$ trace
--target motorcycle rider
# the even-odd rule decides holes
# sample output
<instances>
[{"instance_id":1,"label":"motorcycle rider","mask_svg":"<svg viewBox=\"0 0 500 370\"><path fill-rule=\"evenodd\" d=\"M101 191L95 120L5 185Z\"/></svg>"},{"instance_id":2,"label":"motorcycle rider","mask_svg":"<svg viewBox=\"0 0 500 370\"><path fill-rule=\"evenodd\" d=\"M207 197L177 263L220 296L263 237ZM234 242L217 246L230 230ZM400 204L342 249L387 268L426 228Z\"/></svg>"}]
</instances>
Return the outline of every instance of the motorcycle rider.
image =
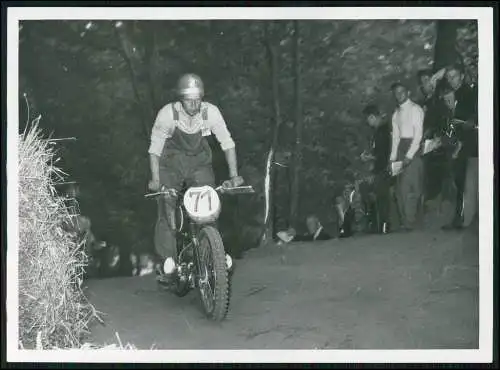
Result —
<instances>
[{"instance_id":1,"label":"motorcycle rider","mask_svg":"<svg viewBox=\"0 0 500 370\"><path fill-rule=\"evenodd\" d=\"M151 179L148 186L151 191L158 191L161 186L180 191L184 181L191 186L216 185L212 166L212 152L206 137L213 133L225 155L229 171L229 180L224 181L223 186L233 187L240 186L244 181L242 177L238 175L237 160L235 144L218 107L204 100L204 84L198 75L189 73L180 77L177 86L178 101L167 103L158 113L151 134L151 139L148 151L150 160ZM155 229L154 242L157 255L156 269L158 282L168 284L176 268L174 257L176 252L175 225L175 200L171 197L158 197L158 213Z\"/></svg>"}]
</instances>

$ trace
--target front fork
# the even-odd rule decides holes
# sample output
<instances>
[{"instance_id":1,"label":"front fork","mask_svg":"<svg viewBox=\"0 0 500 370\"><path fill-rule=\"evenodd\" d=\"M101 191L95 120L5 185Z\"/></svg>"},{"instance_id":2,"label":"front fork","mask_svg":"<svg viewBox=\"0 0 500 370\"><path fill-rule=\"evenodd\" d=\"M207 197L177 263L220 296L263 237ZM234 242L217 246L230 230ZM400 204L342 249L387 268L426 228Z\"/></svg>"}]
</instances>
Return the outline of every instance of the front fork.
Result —
<instances>
[{"instance_id":1,"label":"front fork","mask_svg":"<svg viewBox=\"0 0 500 370\"><path fill-rule=\"evenodd\" d=\"M208 278L207 274L205 274L200 259L200 255L198 234L200 230L200 227L192 222L189 223L191 238L191 242L193 249L193 257L194 263L193 267L195 267L195 273L193 277L193 285L199 288L204 286L203 285L207 282ZM203 274L205 276L203 279Z\"/></svg>"},{"instance_id":2,"label":"front fork","mask_svg":"<svg viewBox=\"0 0 500 370\"><path fill-rule=\"evenodd\" d=\"M192 222L190 222L191 244L193 247L193 255L194 263L193 267L196 267L196 273L195 286L202 287L208 283L208 272L204 270L207 268L201 264L200 257L200 251L199 249L200 245L199 240L197 236L201 228L202 227ZM231 273L232 271L233 262L231 256L227 253L225 253L226 267L228 273Z\"/></svg>"}]
</instances>

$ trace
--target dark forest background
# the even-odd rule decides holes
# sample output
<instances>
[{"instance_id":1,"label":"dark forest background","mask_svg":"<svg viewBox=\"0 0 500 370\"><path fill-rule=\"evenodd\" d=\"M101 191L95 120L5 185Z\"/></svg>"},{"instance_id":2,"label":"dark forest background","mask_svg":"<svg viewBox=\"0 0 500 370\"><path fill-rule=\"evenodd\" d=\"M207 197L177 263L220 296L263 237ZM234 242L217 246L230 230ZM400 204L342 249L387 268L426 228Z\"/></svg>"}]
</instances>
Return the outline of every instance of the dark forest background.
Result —
<instances>
[{"instance_id":1,"label":"dark forest background","mask_svg":"<svg viewBox=\"0 0 500 370\"><path fill-rule=\"evenodd\" d=\"M416 72L423 68L435 69L457 60L464 64L469 82L477 80L477 22L468 20L436 21L432 20L230 21L90 21L23 21L19 29L20 103L20 131L24 130L26 123L41 114L40 124L46 133L58 138L77 138L58 142L60 157L59 165L80 188L80 212L91 218L94 233L126 251L153 251L152 235L156 214L155 203L144 198L149 178L148 149L150 132L158 109L175 98L174 89L178 77L185 72L198 73L206 84L206 100L218 105L236 142L240 172L257 191L255 195L223 199L221 226L228 250L234 254L259 244L264 230L264 180L267 155L272 145L276 152L275 161L287 166L273 166L273 224L267 225L271 231L292 225L303 232L305 216L316 212L328 231L335 235L334 198L344 185L364 176L368 170L358 157L367 146L370 131L361 112L367 103L378 103L390 119L394 103L389 89L392 82L399 80L410 84L413 99L419 101ZM217 179L221 183L227 175L224 155L212 138ZM28 118L23 93L29 101L31 114Z\"/></svg>"}]
</instances>

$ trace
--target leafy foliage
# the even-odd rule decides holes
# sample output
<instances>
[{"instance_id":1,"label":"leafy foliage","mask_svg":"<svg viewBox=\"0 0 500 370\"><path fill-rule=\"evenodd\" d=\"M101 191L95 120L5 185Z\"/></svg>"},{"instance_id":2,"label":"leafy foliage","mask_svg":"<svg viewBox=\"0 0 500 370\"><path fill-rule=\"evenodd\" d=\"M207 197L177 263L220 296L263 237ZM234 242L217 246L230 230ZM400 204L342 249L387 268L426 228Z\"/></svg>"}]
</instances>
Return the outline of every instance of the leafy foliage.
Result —
<instances>
[{"instance_id":1,"label":"leafy foliage","mask_svg":"<svg viewBox=\"0 0 500 370\"><path fill-rule=\"evenodd\" d=\"M156 213L153 203L144 200L149 171L147 152L150 130L157 111L175 97L172 90L180 73L192 71L201 75L207 87L207 100L219 106L237 143L238 158L242 174L259 191L256 196L224 201L223 226L228 231L236 221L240 225L258 225L262 220L262 198L264 166L273 128L271 77L265 56L264 21L25 21L20 32L20 55L21 93L26 92L35 109L45 117L43 121L58 137L75 136L78 141L64 144L61 155L65 169L82 185L81 210L93 220L96 233L127 249L152 249L152 232ZM327 228L334 224L333 198L338 188L367 172L358 155L366 148L369 130L361 114L363 106L370 102L379 103L389 117L394 106L388 86L395 80L407 80L417 95L416 70L432 64L436 29L434 21L422 20L347 21L302 21L300 34L304 133L303 161L299 207L301 220L310 212L317 213ZM294 149L294 106L292 56L292 22L274 21L271 36L280 53L280 96L284 126L280 139L280 155L284 157ZM458 33L457 42L466 63L473 72L477 61L477 25L467 21ZM288 216L290 178L285 167L278 170L277 208L278 224L284 225ZM224 155L212 139L217 179L223 180L227 172ZM242 245L241 237L228 247Z\"/></svg>"}]
</instances>

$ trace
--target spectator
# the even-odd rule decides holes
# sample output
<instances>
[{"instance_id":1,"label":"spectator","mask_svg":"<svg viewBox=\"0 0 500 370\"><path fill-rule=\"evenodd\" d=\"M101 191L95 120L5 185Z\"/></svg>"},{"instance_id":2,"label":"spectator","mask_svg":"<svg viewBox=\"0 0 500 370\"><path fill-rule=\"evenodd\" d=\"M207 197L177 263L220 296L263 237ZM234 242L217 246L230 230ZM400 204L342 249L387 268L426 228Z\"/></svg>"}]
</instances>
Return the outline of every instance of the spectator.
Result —
<instances>
[{"instance_id":1,"label":"spectator","mask_svg":"<svg viewBox=\"0 0 500 370\"><path fill-rule=\"evenodd\" d=\"M391 128L387 122L383 120L381 112L376 105L368 105L363 111L369 126L373 128L373 132L369 151L364 151L361 156L362 161L372 161L373 184L375 195L374 220L376 232L383 233L389 232L390 187L392 179L387 170L391 148Z\"/></svg>"},{"instance_id":2,"label":"spectator","mask_svg":"<svg viewBox=\"0 0 500 370\"><path fill-rule=\"evenodd\" d=\"M452 222L442 228L446 229L459 229L470 225L477 211L478 201L478 136L477 129L478 125L477 116L478 97L476 87L464 84L464 71L460 65L454 65L446 68L446 78L449 85L454 92L454 105L453 118L448 122L455 128L459 144L458 150L454 154L452 166L457 190L456 205Z\"/></svg>"},{"instance_id":3,"label":"spectator","mask_svg":"<svg viewBox=\"0 0 500 370\"><path fill-rule=\"evenodd\" d=\"M308 233L301 235L296 235L294 240L299 241L310 241L323 240L327 240L331 239L330 235L325 232L323 227L319 219L316 215L311 215L307 217L306 222Z\"/></svg>"},{"instance_id":4,"label":"spectator","mask_svg":"<svg viewBox=\"0 0 500 370\"><path fill-rule=\"evenodd\" d=\"M423 96L423 98L420 104L426 114L424 118L424 137L432 137L434 134L439 132L442 127L440 123L440 117L442 114L442 102L437 92L437 86L444 77L446 69L444 68L433 74L429 69L421 70L417 73L419 86L421 92Z\"/></svg>"},{"instance_id":5,"label":"spectator","mask_svg":"<svg viewBox=\"0 0 500 370\"><path fill-rule=\"evenodd\" d=\"M330 235L324 231L324 229L318 217L314 215L309 215L306 220L306 224L308 232L302 235L297 235L295 229L291 228L286 231L277 233L281 243L287 243L293 241L312 241L327 240L331 239Z\"/></svg>"},{"instance_id":6,"label":"spectator","mask_svg":"<svg viewBox=\"0 0 500 370\"><path fill-rule=\"evenodd\" d=\"M443 77L445 73L444 68L434 74L429 70L422 70L418 72L418 79L420 90L424 98L421 103L421 105L425 112L423 127L423 140L432 139L440 136L443 129L444 117L443 119L444 110L443 103L436 89L437 84ZM423 160L424 171L423 175L424 183L424 187L423 191L425 200L432 200L440 196L443 184L445 170L446 156L445 151L441 147L424 155Z\"/></svg>"},{"instance_id":7,"label":"spectator","mask_svg":"<svg viewBox=\"0 0 500 370\"><path fill-rule=\"evenodd\" d=\"M455 96L454 91L450 86L445 86L440 92L439 96L443 103L444 108L443 119L444 124L441 139L442 149L445 154L445 160L442 173L443 179L441 192L443 197L447 199L454 199L456 195L456 190L457 186L455 176L454 177L455 172L453 167L457 156L462 144L458 139L455 132L454 126L448 123L453 119L455 108Z\"/></svg>"},{"instance_id":8,"label":"spectator","mask_svg":"<svg viewBox=\"0 0 500 370\"><path fill-rule=\"evenodd\" d=\"M421 204L422 184L422 163L419 151L422 139L424 114L423 109L409 98L409 92L406 86L400 83L394 83L391 88L398 106L394 112L392 118L392 145L390 157L390 167L392 170L392 163L398 161L402 161L403 171L397 176L396 183L396 195L402 223L402 229L408 231L414 228L418 210Z\"/></svg>"},{"instance_id":9,"label":"spectator","mask_svg":"<svg viewBox=\"0 0 500 370\"><path fill-rule=\"evenodd\" d=\"M457 129L456 125L452 124L455 114L455 110L457 102L455 96L455 91L449 86L444 88L440 95L440 96L446 108L446 112L444 116L445 128L443 131L444 133L444 146L448 151L449 157L452 159L457 159L458 154L462 147L462 143L457 133Z\"/></svg>"}]
</instances>

